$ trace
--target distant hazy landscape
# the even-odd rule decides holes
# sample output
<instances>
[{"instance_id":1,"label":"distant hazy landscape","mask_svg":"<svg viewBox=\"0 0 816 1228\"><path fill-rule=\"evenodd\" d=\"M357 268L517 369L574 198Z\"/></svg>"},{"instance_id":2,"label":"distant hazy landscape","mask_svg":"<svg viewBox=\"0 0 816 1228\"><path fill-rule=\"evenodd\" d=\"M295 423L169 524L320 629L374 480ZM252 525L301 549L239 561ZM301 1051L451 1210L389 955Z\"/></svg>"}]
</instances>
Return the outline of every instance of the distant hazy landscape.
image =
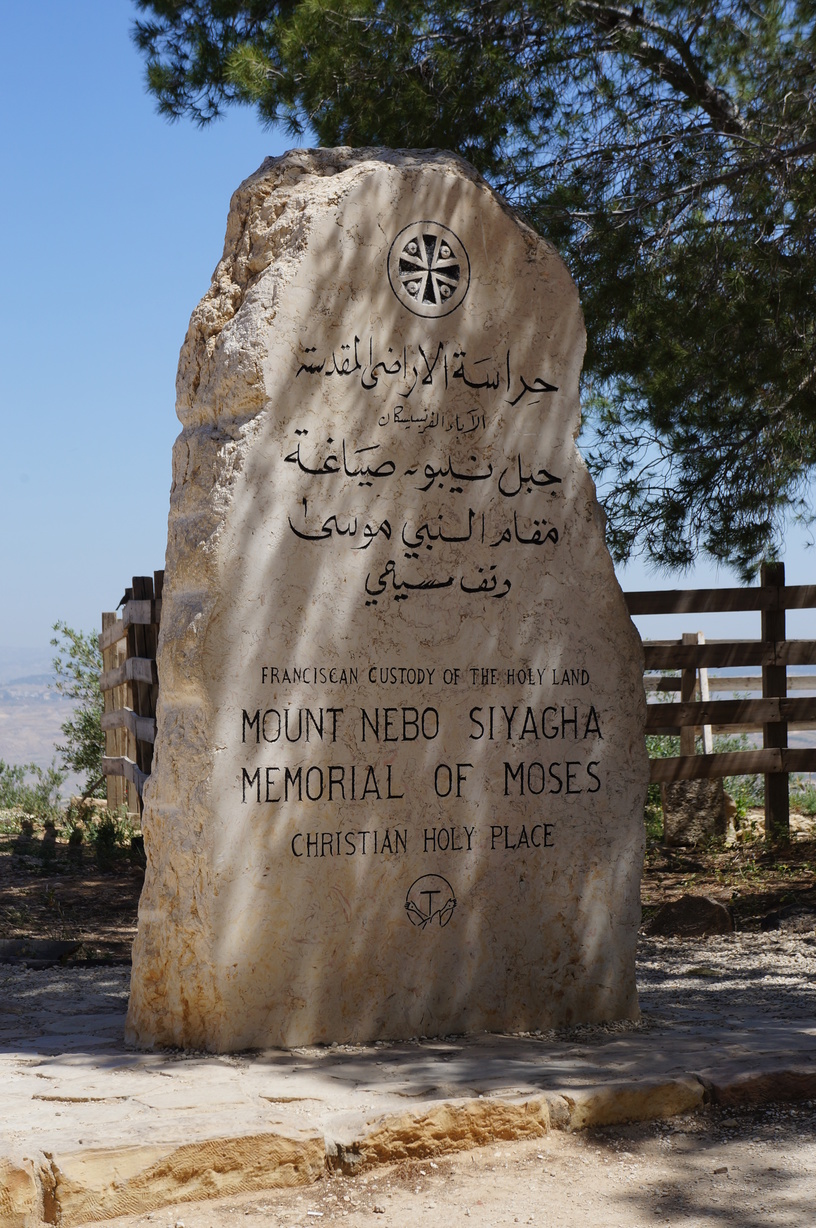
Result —
<instances>
[{"instance_id":1,"label":"distant hazy landscape","mask_svg":"<svg viewBox=\"0 0 816 1228\"><path fill-rule=\"evenodd\" d=\"M72 714L72 704L58 695L51 685L53 678L50 649L21 648L11 649L0 647L0 760L11 764L32 762L44 768L49 766L56 753L55 746L61 739L60 725ZM78 778L69 776L62 791L66 795L75 790Z\"/></svg>"}]
</instances>

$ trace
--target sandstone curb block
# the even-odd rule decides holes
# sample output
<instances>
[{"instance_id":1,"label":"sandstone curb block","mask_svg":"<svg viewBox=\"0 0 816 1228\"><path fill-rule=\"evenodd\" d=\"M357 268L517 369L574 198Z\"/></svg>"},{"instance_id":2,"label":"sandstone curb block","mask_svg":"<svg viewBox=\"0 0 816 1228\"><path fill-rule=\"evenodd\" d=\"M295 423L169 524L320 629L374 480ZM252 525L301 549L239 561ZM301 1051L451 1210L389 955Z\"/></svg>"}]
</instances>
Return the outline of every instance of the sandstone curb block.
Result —
<instances>
[{"instance_id":1,"label":"sandstone curb block","mask_svg":"<svg viewBox=\"0 0 816 1228\"><path fill-rule=\"evenodd\" d=\"M28 1158L20 1160L4 1157L0 1159L0 1227L5 1228L33 1228L41 1222L44 1217L43 1197L42 1193L43 1183L36 1163Z\"/></svg>"},{"instance_id":2,"label":"sandstone curb block","mask_svg":"<svg viewBox=\"0 0 816 1228\"><path fill-rule=\"evenodd\" d=\"M669 1079L621 1081L578 1089L558 1089L516 1100L481 1097L442 1101L419 1111L387 1115L370 1122L343 1142L312 1133L299 1137L265 1132L233 1137L219 1137L186 1144L87 1149L81 1152L25 1158L0 1158L0 1228L36 1228L44 1222L71 1227L121 1215L146 1213L173 1203L199 1201L271 1189L310 1185L328 1170L352 1175L383 1164L437 1156L501 1141L514 1141L542 1137L552 1130L578 1131L601 1126L667 1118L699 1110L706 1104L735 1107L768 1102L816 1098L816 1067L800 1067L730 1072L726 1077L711 1071Z\"/></svg>"},{"instance_id":3,"label":"sandstone curb block","mask_svg":"<svg viewBox=\"0 0 816 1228\"><path fill-rule=\"evenodd\" d=\"M496 1140L518 1140L543 1136L554 1127L547 1095L516 1103L503 1100L473 1099L445 1101L422 1113L408 1113L386 1116L362 1139L347 1145L335 1143L327 1145L327 1160L329 1168L339 1168L348 1173L381 1164L429 1157L485 1145Z\"/></svg>"},{"instance_id":4,"label":"sandstone curb block","mask_svg":"<svg viewBox=\"0 0 816 1228\"><path fill-rule=\"evenodd\" d=\"M54 1198L60 1224L66 1228L86 1222L151 1211L170 1203L196 1201L270 1189L312 1184L325 1169L325 1144L321 1135L296 1139L274 1134L262 1134L231 1138L218 1138L177 1146L103 1148L50 1158L54 1179Z\"/></svg>"},{"instance_id":5,"label":"sandstone curb block","mask_svg":"<svg viewBox=\"0 0 816 1228\"><path fill-rule=\"evenodd\" d=\"M574 1131L601 1126L669 1117L697 1110L702 1107L705 1099L705 1087L694 1075L669 1080L615 1083L585 1089L565 1091L561 1093L569 1108L569 1130Z\"/></svg>"},{"instance_id":6,"label":"sandstone curb block","mask_svg":"<svg viewBox=\"0 0 816 1228\"><path fill-rule=\"evenodd\" d=\"M789 1102L816 1099L816 1067L799 1066L775 1070L754 1070L739 1072L729 1077L718 1076L715 1072L703 1072L699 1077L705 1085L711 1102L721 1107L738 1107L773 1101Z\"/></svg>"}]
</instances>

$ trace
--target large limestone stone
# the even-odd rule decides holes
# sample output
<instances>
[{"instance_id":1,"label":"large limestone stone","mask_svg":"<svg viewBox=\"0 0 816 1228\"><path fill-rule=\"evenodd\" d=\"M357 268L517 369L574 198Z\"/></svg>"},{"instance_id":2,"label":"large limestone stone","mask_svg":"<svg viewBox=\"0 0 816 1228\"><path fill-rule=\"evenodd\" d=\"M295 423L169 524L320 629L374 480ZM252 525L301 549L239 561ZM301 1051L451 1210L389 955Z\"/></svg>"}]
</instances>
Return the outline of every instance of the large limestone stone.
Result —
<instances>
[{"instance_id":1,"label":"large limestone stone","mask_svg":"<svg viewBox=\"0 0 816 1228\"><path fill-rule=\"evenodd\" d=\"M643 927L645 933L652 936L703 937L734 932L733 918L726 906L708 897L687 894L675 900L664 903Z\"/></svg>"},{"instance_id":2,"label":"large limestone stone","mask_svg":"<svg viewBox=\"0 0 816 1228\"><path fill-rule=\"evenodd\" d=\"M159 661L158 737L144 820L148 865L136 941L128 1029L132 1041L224 1050L497 1029L525 1029L638 1015L634 970L647 765L640 646L613 573L592 483L574 444L580 416L578 382L585 340L575 286L556 252L520 221L467 164L445 153L326 150L268 160L233 196L223 257L189 327L178 371L178 413L184 428L175 448Z\"/></svg>"},{"instance_id":3,"label":"large limestone stone","mask_svg":"<svg viewBox=\"0 0 816 1228\"><path fill-rule=\"evenodd\" d=\"M724 787L721 779L709 780L685 780L661 784L661 799L663 814L664 843L675 847L703 845L713 839L725 839L728 829L728 813L726 809Z\"/></svg>"}]
</instances>

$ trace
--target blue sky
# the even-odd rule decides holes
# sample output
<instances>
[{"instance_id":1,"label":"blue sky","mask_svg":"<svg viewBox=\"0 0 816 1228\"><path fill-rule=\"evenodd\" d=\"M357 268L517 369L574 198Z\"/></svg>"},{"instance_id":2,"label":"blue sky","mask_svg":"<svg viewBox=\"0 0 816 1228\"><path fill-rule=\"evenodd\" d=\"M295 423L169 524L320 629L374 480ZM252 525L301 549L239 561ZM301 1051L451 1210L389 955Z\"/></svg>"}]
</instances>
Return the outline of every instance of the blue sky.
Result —
<instances>
[{"instance_id":1,"label":"blue sky","mask_svg":"<svg viewBox=\"0 0 816 1228\"><path fill-rule=\"evenodd\" d=\"M56 618L83 629L98 628L101 610L114 608L131 574L148 574L163 565L172 443L179 429L174 410L175 371L190 312L205 290L221 252L230 194L268 156L286 150L286 134L263 129L250 110L237 110L203 132L185 120L172 126L158 116L143 87L143 64L129 37L136 10L128 0L40 0L35 4L4 6L4 69L0 82L3 114L1 212L5 290L0 301L0 407L3 461L0 488L0 649L46 647ZM705 568L681 578L653 577L637 564L621 577L626 588L729 584L734 577ZM754 635L759 627L731 615L728 626L694 616L695 625L678 628L648 620L641 628L648 635L673 635L684 629L722 635ZM794 533L787 547L788 583L810 583L815 556ZM790 616L792 634L816 635L810 613Z\"/></svg>"},{"instance_id":2,"label":"blue sky","mask_svg":"<svg viewBox=\"0 0 816 1228\"><path fill-rule=\"evenodd\" d=\"M160 119L144 89L142 62L128 36L136 10L129 0L39 0L38 4L5 6L3 17L4 45L1 217L4 243L0 379L2 438L0 646L47 646L50 626L58 617L84 629L99 625L100 611L115 607L130 574L148 574L163 565L172 443L180 428L174 413L174 373L191 310L206 289L221 252L230 192L270 154L284 152L284 136L265 131L249 111L239 110L208 131Z\"/></svg>"}]
</instances>

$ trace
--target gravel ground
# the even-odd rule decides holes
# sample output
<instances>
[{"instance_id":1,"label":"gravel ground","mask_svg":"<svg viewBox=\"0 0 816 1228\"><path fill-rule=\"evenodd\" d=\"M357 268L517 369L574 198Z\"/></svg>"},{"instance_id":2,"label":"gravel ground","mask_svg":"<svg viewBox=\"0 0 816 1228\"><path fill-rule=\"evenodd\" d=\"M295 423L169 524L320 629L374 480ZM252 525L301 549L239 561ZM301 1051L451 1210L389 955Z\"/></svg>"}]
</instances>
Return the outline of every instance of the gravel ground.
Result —
<instances>
[{"instance_id":1,"label":"gravel ground","mask_svg":"<svg viewBox=\"0 0 816 1228\"><path fill-rule=\"evenodd\" d=\"M816 1022L816 935L784 935L773 933L739 933L707 939L640 938L637 971L641 1008L647 1022L683 1026L704 1017L717 1016L727 1028L731 1019L748 1016L780 1020Z\"/></svg>"}]
</instances>

